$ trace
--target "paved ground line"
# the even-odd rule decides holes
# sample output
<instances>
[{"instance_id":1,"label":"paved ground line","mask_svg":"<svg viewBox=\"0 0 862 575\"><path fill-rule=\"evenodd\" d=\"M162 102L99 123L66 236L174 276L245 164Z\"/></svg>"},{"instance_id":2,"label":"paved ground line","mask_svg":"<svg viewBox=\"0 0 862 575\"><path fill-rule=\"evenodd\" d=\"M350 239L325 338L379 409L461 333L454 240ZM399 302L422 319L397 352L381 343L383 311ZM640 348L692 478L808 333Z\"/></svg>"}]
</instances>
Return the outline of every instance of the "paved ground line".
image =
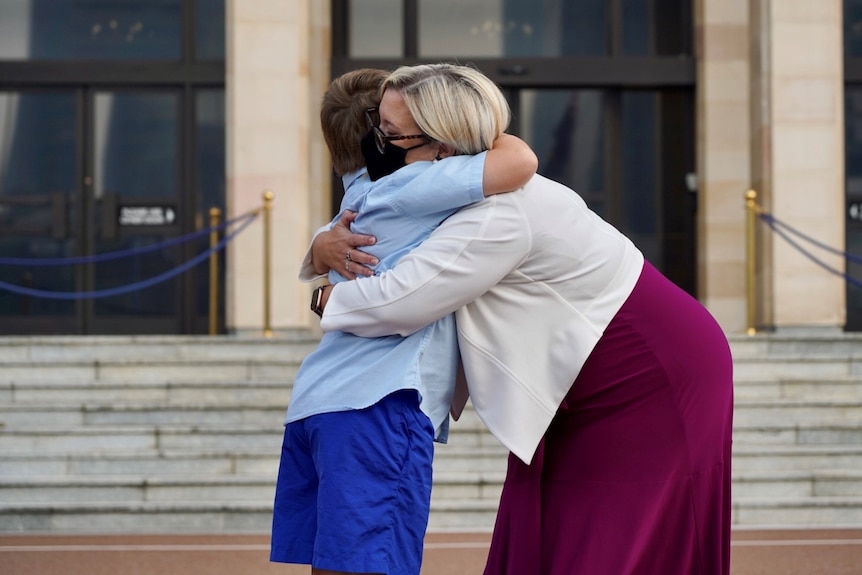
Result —
<instances>
[{"instance_id":1,"label":"paved ground line","mask_svg":"<svg viewBox=\"0 0 862 575\"><path fill-rule=\"evenodd\" d=\"M0 553L9 552L127 552L131 551L140 552L150 552L183 551L187 552L202 551L212 552L217 551L269 551L270 546L261 544L235 545L209 545L205 544L195 545L182 544L174 545L166 544L164 545L34 545L0 546Z\"/></svg>"},{"instance_id":2,"label":"paved ground line","mask_svg":"<svg viewBox=\"0 0 862 575\"><path fill-rule=\"evenodd\" d=\"M20 545L0 546L0 553L88 552L202 552L269 551L269 545L259 544L235 544L231 545L205 544L117 545ZM796 539L770 540L736 540L731 542L731 547L764 547L787 546L795 547L810 546L845 546L862 545L862 539ZM479 549L488 548L489 542L453 542L449 543L435 542L425 544L425 549L443 550L448 549Z\"/></svg>"},{"instance_id":3,"label":"paved ground line","mask_svg":"<svg viewBox=\"0 0 862 575\"><path fill-rule=\"evenodd\" d=\"M779 546L814 546L837 545L862 545L862 539L803 539L799 540L738 540L730 542L732 547L756 547Z\"/></svg>"},{"instance_id":4,"label":"paved ground line","mask_svg":"<svg viewBox=\"0 0 862 575\"><path fill-rule=\"evenodd\" d=\"M157 545L84 545L73 544L69 545L30 545L0 546L0 553L9 552L103 552L150 551L154 552L175 551L269 551L269 545L259 544L233 545L203 544L195 545L181 544L173 545L169 544ZM451 543L426 543L424 549L475 549L488 548L489 542L455 542Z\"/></svg>"}]
</instances>

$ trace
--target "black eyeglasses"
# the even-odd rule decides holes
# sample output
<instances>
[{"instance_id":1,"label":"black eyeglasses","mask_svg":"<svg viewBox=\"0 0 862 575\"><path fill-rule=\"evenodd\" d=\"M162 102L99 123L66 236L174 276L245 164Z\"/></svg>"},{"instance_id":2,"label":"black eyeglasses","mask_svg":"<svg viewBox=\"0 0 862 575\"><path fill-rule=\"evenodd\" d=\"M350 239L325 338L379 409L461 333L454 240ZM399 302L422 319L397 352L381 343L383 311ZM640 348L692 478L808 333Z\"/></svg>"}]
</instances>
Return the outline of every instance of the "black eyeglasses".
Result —
<instances>
[{"instance_id":1,"label":"black eyeglasses","mask_svg":"<svg viewBox=\"0 0 862 575\"><path fill-rule=\"evenodd\" d=\"M379 152L383 154L385 150L385 146L386 142L421 138L430 139L427 135L422 134L416 135L410 135L388 136L383 133L379 126L380 120L378 108L374 107L366 110L365 114L368 127L374 132L376 146ZM420 147L428 143L427 142L404 149L409 150Z\"/></svg>"}]
</instances>

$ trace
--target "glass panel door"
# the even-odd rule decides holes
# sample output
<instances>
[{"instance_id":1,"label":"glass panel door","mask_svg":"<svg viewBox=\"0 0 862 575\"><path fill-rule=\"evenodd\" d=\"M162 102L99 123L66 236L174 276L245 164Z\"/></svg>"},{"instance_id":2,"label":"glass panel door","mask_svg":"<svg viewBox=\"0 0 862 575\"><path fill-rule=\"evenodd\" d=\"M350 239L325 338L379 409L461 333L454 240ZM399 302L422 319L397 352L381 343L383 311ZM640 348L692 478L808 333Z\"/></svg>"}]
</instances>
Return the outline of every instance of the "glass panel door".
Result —
<instances>
[{"instance_id":1,"label":"glass panel door","mask_svg":"<svg viewBox=\"0 0 862 575\"><path fill-rule=\"evenodd\" d=\"M87 280L95 291L118 290L118 295L95 299L89 308L90 333L124 333L126 320L132 320L138 325L136 333L173 333L179 330L181 277L173 277L150 287L128 291L132 286L170 272L185 260L183 245L146 252L147 248L181 235L182 214L180 199L180 95L178 91L126 91L98 91L93 95L91 203L90 234L89 243L96 254L120 251L131 252L133 256L92 265Z\"/></svg>"},{"instance_id":2,"label":"glass panel door","mask_svg":"<svg viewBox=\"0 0 862 575\"><path fill-rule=\"evenodd\" d=\"M862 266L857 258L862 252L862 87L853 85L845 87L845 152L846 156L845 169L845 192L847 205L845 234L846 252L855 256L847 259L846 272L853 280L846 283L846 330L851 331L862 331L862 289L859 285L862 280ZM862 14L862 2L857 9L858 14Z\"/></svg>"},{"instance_id":3,"label":"glass panel door","mask_svg":"<svg viewBox=\"0 0 862 575\"><path fill-rule=\"evenodd\" d=\"M649 260L681 287L694 294L694 194L686 187L694 170L692 110L693 102L690 93L652 90L586 89L524 89L508 91L516 120L512 127L536 152L540 160L538 173L568 186L581 195L591 208L631 238Z\"/></svg>"},{"instance_id":4,"label":"glass panel door","mask_svg":"<svg viewBox=\"0 0 862 575\"><path fill-rule=\"evenodd\" d=\"M26 290L75 291L77 269L69 266L36 266L34 259L61 259L77 255L76 227L79 210L77 123L79 101L74 90L52 91L0 91L0 262L0 333L67 333L75 330L77 303L73 300L48 299L36 296Z\"/></svg>"},{"instance_id":5,"label":"glass panel door","mask_svg":"<svg viewBox=\"0 0 862 575\"><path fill-rule=\"evenodd\" d=\"M189 320L183 313L182 296L192 290L190 275L172 271L206 246L200 242L147 249L209 224L200 213L185 219L186 207L199 202L182 203L181 90L93 90L82 88L74 90L0 92L0 334L127 333L183 333ZM208 189L199 201L212 203L223 194L223 186L211 184L223 179L223 161L215 152L202 150L211 163L201 181ZM223 126L223 114L219 112L221 90L207 92L211 101L206 122ZM120 250L129 255L106 261L87 260ZM169 278L146 288L140 284L166 274Z\"/></svg>"}]
</instances>

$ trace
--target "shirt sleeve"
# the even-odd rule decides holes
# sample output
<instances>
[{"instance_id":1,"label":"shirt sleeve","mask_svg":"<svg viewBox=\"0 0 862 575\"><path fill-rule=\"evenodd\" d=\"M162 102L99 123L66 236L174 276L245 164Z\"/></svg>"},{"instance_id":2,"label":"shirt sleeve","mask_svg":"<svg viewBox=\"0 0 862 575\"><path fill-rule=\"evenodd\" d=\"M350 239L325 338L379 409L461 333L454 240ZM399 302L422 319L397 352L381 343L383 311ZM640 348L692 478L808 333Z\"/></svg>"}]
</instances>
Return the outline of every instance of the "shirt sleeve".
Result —
<instances>
[{"instance_id":1,"label":"shirt sleeve","mask_svg":"<svg viewBox=\"0 0 862 575\"><path fill-rule=\"evenodd\" d=\"M308 283L320 279L326 278L328 274L317 274L312 265L312 251L311 247L313 243L313 239L317 237L320 233L327 231L332 227L330 223L319 228L314 234L304 257L301 263L299 275L300 281Z\"/></svg>"},{"instance_id":2,"label":"shirt sleeve","mask_svg":"<svg viewBox=\"0 0 862 575\"><path fill-rule=\"evenodd\" d=\"M487 151L475 155L450 157L437 161L399 188L397 193L391 195L391 199L399 213L408 215L419 222L429 218L440 221L455 210L484 199L483 182L484 167Z\"/></svg>"},{"instance_id":3,"label":"shirt sleeve","mask_svg":"<svg viewBox=\"0 0 862 575\"><path fill-rule=\"evenodd\" d=\"M394 334L405 336L469 303L487 291L518 266L530 250L530 230L515 194L503 194L489 197L454 214L440 225L422 244L399 261L394 268L378 276L338 284L331 291L321 323L323 331L344 331L365 337L375 337Z\"/></svg>"}]
</instances>

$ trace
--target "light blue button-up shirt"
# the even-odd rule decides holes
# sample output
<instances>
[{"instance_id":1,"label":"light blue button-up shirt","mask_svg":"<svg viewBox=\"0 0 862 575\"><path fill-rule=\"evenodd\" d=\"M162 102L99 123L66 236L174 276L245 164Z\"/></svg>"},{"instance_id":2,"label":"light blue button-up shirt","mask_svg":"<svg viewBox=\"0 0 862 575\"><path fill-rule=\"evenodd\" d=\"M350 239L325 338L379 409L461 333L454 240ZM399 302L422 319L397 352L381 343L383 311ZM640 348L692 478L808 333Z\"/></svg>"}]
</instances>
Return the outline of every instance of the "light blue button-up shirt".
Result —
<instances>
[{"instance_id":1,"label":"light blue button-up shirt","mask_svg":"<svg viewBox=\"0 0 862 575\"><path fill-rule=\"evenodd\" d=\"M448 437L449 410L459 358L454 315L450 314L405 337L395 336L364 338L344 332L326 332L317 348L305 358L298 371L287 413L286 424L320 413L366 408L399 389L416 389L421 397L421 408L433 424L437 441L445 443ZM380 260L374 271L378 274L393 267L400 258L422 242L445 219L460 208L483 199L482 178L486 153L473 156L455 156L433 163L418 161L372 183L364 169L344 176L345 195L340 209L359 212L352 226L353 232L374 235L377 239L376 245L362 249ZM335 269L328 274L331 284L346 280Z\"/></svg>"}]
</instances>

